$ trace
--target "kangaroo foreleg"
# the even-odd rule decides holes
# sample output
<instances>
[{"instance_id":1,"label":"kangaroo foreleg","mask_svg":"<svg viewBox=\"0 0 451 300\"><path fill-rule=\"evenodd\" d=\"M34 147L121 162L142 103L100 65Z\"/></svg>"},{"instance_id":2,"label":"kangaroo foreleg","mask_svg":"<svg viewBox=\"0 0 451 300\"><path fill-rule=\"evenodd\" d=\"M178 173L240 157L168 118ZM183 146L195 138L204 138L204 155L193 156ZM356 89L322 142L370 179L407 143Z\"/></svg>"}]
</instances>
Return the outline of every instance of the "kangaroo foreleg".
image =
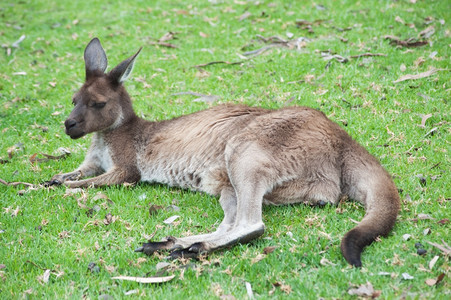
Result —
<instances>
[{"instance_id":1,"label":"kangaroo foreleg","mask_svg":"<svg viewBox=\"0 0 451 300\"><path fill-rule=\"evenodd\" d=\"M71 188L84 187L96 187L108 185L113 185L122 184L126 182L132 183L137 180L130 180L129 176L127 176L127 171L118 168L114 168L109 171L101 175L95 177L77 181L64 181L64 185L65 185Z\"/></svg>"},{"instance_id":2,"label":"kangaroo foreleg","mask_svg":"<svg viewBox=\"0 0 451 300\"><path fill-rule=\"evenodd\" d=\"M105 172L97 164L93 162L85 161L81 166L72 172L54 175L51 180L45 183L47 185L60 185L68 181L77 181L80 179L93 176L96 176Z\"/></svg>"}]
</instances>

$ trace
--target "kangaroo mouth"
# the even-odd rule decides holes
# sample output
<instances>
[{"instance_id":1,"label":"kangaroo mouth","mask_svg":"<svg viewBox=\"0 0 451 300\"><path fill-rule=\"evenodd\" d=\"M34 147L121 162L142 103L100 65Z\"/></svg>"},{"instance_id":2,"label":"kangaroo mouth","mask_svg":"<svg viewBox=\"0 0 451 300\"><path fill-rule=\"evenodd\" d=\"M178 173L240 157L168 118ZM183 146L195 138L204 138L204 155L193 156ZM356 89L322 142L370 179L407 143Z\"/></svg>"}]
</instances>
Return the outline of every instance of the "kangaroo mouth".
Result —
<instances>
[{"instance_id":1,"label":"kangaroo mouth","mask_svg":"<svg viewBox=\"0 0 451 300\"><path fill-rule=\"evenodd\" d=\"M86 133L80 130L71 130L67 131L66 129L66 134L72 139L77 139L83 137L85 134Z\"/></svg>"}]
</instances>

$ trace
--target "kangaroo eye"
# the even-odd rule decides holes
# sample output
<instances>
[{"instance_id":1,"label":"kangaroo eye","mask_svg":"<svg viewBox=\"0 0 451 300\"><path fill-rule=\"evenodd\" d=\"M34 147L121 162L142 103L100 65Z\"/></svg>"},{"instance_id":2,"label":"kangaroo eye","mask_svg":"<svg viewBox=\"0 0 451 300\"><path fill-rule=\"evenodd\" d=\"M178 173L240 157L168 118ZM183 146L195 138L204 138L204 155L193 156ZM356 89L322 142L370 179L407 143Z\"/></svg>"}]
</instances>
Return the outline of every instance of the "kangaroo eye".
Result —
<instances>
[{"instance_id":1,"label":"kangaroo eye","mask_svg":"<svg viewBox=\"0 0 451 300\"><path fill-rule=\"evenodd\" d=\"M94 107L98 108L102 108L107 104L104 102L96 102L95 104L94 102Z\"/></svg>"}]
</instances>

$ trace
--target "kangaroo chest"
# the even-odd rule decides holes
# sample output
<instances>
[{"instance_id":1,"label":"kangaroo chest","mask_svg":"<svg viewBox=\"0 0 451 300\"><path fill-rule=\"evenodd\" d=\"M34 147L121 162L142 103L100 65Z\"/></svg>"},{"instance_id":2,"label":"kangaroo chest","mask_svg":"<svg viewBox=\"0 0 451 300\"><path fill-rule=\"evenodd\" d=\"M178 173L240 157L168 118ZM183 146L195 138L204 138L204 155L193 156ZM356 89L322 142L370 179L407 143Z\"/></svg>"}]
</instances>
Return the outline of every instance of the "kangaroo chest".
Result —
<instances>
[{"instance_id":1,"label":"kangaroo chest","mask_svg":"<svg viewBox=\"0 0 451 300\"><path fill-rule=\"evenodd\" d=\"M113 160L111 156L111 151L109 145L105 141L103 136L99 134L94 134L93 136L91 145L86 158L87 160L96 162L99 167L105 171L109 170L114 166Z\"/></svg>"}]
</instances>

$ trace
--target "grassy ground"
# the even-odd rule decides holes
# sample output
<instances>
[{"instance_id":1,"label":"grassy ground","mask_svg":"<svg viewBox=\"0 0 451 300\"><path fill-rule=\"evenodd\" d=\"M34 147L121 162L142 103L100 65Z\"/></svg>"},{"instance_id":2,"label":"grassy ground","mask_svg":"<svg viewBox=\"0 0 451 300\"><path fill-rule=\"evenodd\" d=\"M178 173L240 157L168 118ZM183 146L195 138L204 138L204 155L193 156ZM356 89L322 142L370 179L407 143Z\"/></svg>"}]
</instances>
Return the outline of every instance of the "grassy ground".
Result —
<instances>
[{"instance_id":1,"label":"grassy ground","mask_svg":"<svg viewBox=\"0 0 451 300\"><path fill-rule=\"evenodd\" d=\"M211 231L221 221L222 213L217 198L158 185L139 184L134 187L111 187L72 193L63 187L51 188L0 185L0 298L90 298L148 297L162 299L247 298L246 281L250 286L255 298L290 297L294 299L352 298L348 290L370 282L375 291L368 293L383 298L425 298L446 299L450 298L449 259L437 246L449 242L450 194L450 75L449 71L451 50L450 5L448 1L323 1L317 4L303 1L97 1L22 1L0 2L0 133L0 178L8 182L28 182L38 185L57 173L71 171L82 162L90 138L73 141L64 134L63 122L71 109L71 95L84 81L83 49L92 37L100 37L112 67L144 45L131 80L126 83L139 115L152 120L165 119L212 106L208 99L178 92L193 92L217 97L215 103L236 102L274 108L290 105L306 105L320 109L337 122L379 159L394 177L403 200L403 208L394 232L365 249L362 269L353 269L346 264L339 251L340 238L364 216L364 208L354 203L342 203L339 207L313 208L300 205L264 208L265 236L251 243L217 252L200 262L174 262L165 270L155 268L163 259L157 256L146 258L132 250L154 233L156 240L166 236ZM175 274L173 281L154 285L112 280L113 276L158 276ZM47 154L59 156L61 146L73 153L65 159L30 162ZM250 56L244 55L272 44L263 40L275 36L287 41ZM149 203L165 207L176 204L181 211L162 209L149 217ZM394 82L408 74L424 74L423 78ZM197 68L193 66L215 61L241 62L237 64L214 64ZM162 221L175 214L181 217L170 226ZM175 39L157 41L168 32L174 33ZM419 256L415 243L421 243L427 252ZM388 35L399 37L398 45L389 42ZM265 247L276 246L273 253L263 254ZM364 53L379 53L384 55L353 57ZM114 219L103 222L109 212ZM158 44L169 43L177 48Z\"/></svg>"}]
</instances>

